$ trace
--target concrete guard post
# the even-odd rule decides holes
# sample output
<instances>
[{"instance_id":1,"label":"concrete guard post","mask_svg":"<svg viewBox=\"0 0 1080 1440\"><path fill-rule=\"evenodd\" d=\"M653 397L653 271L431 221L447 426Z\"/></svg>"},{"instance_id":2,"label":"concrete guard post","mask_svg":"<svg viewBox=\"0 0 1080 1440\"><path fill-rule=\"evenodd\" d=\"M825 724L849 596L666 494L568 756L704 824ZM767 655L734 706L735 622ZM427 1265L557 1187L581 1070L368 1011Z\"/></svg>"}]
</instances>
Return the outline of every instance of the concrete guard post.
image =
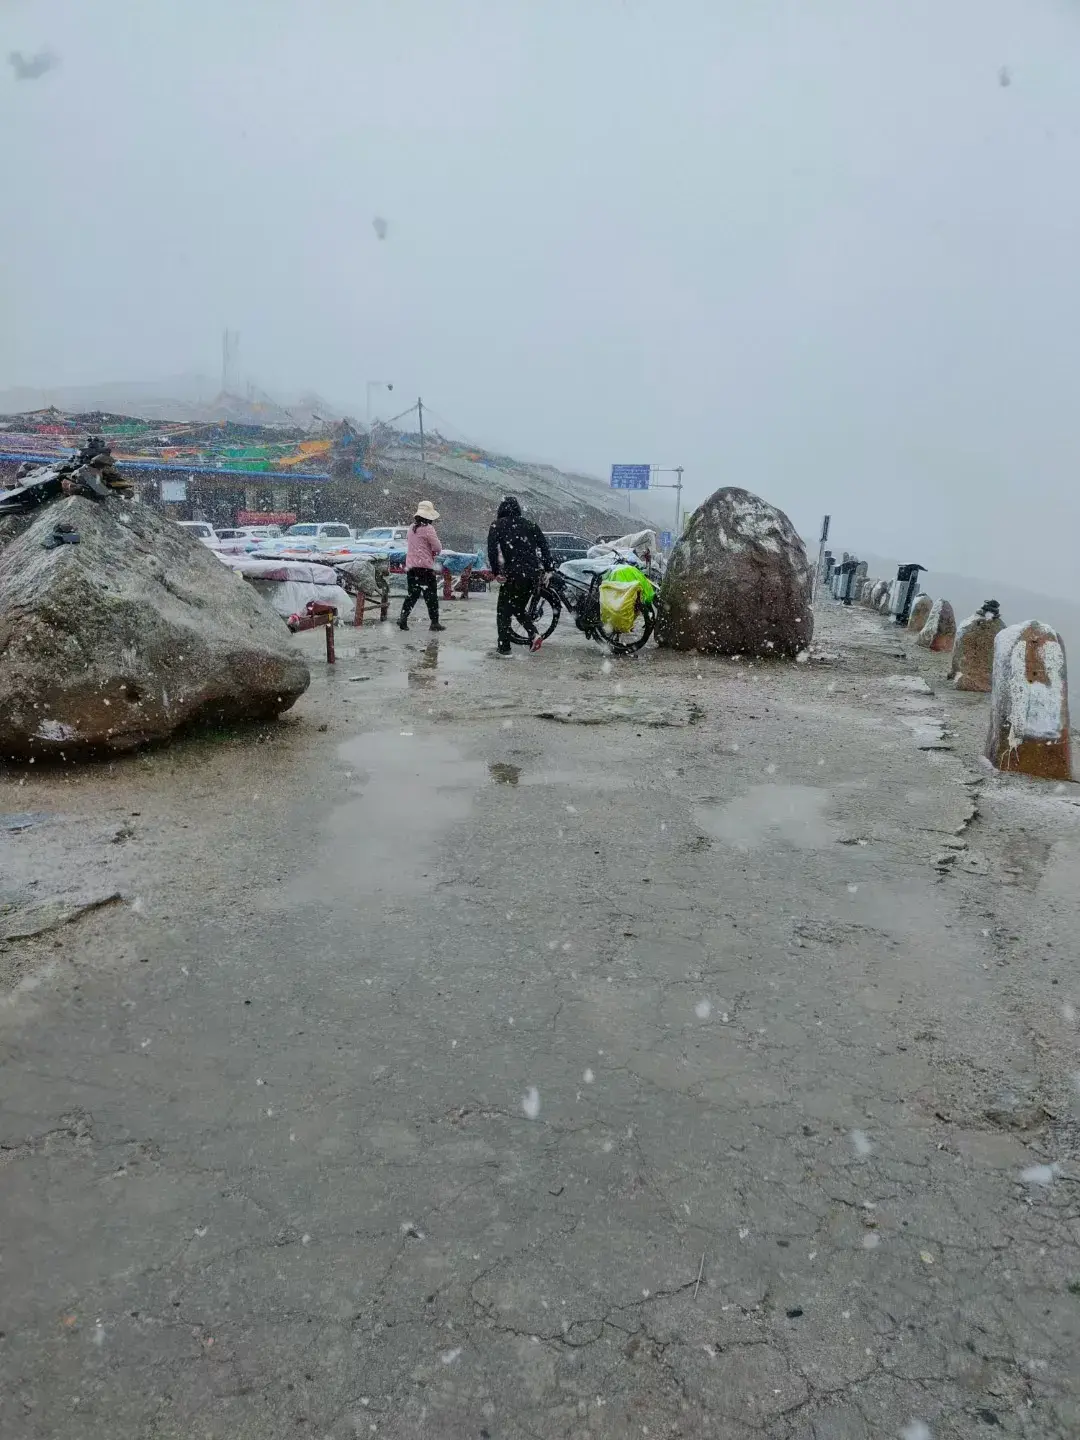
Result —
<instances>
[{"instance_id":1,"label":"concrete guard post","mask_svg":"<svg viewBox=\"0 0 1080 1440\"><path fill-rule=\"evenodd\" d=\"M925 624L933 604L932 597L925 593L920 593L914 600L909 618L907 627L909 631L919 633Z\"/></svg>"},{"instance_id":2,"label":"concrete guard post","mask_svg":"<svg viewBox=\"0 0 1080 1440\"><path fill-rule=\"evenodd\" d=\"M1066 660L1061 634L1039 621L1028 621L1001 630L995 637L992 682L991 720L986 756L997 769L1046 779L1071 780L1071 767Z\"/></svg>"},{"instance_id":3,"label":"concrete guard post","mask_svg":"<svg viewBox=\"0 0 1080 1440\"><path fill-rule=\"evenodd\" d=\"M991 611L984 607L963 621L958 628L948 677L957 690L991 693L995 638L1005 627L995 606Z\"/></svg>"},{"instance_id":4,"label":"concrete guard post","mask_svg":"<svg viewBox=\"0 0 1080 1440\"><path fill-rule=\"evenodd\" d=\"M956 629L954 609L948 601L939 599L933 603L927 616L926 622L917 639L918 645L936 652L952 651Z\"/></svg>"}]
</instances>

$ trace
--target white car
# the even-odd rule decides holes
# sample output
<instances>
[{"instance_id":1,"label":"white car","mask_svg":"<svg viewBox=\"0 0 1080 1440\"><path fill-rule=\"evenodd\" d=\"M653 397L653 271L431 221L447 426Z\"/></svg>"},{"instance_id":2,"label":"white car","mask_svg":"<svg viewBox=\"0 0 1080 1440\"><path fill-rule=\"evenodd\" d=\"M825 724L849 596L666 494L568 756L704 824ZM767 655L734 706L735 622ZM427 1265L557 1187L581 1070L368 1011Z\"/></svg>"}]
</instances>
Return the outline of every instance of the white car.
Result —
<instances>
[{"instance_id":1,"label":"white car","mask_svg":"<svg viewBox=\"0 0 1080 1440\"><path fill-rule=\"evenodd\" d=\"M281 536L281 526L261 526L237 527L229 529L221 529L216 532L223 553L240 554L250 552L263 542Z\"/></svg>"},{"instance_id":2,"label":"white car","mask_svg":"<svg viewBox=\"0 0 1080 1440\"><path fill-rule=\"evenodd\" d=\"M347 525L340 522L301 522L290 526L284 533L284 538L291 546L295 544L297 548L327 550L338 548L340 542L351 543L354 531Z\"/></svg>"},{"instance_id":3,"label":"white car","mask_svg":"<svg viewBox=\"0 0 1080 1440\"><path fill-rule=\"evenodd\" d=\"M178 521L177 525L190 533L206 547L215 551L220 551L222 547L214 527L205 522L193 521Z\"/></svg>"},{"instance_id":4,"label":"white car","mask_svg":"<svg viewBox=\"0 0 1080 1440\"><path fill-rule=\"evenodd\" d=\"M406 545L409 526L395 526L373 527L362 532L357 538L358 544L378 548L395 549Z\"/></svg>"}]
</instances>

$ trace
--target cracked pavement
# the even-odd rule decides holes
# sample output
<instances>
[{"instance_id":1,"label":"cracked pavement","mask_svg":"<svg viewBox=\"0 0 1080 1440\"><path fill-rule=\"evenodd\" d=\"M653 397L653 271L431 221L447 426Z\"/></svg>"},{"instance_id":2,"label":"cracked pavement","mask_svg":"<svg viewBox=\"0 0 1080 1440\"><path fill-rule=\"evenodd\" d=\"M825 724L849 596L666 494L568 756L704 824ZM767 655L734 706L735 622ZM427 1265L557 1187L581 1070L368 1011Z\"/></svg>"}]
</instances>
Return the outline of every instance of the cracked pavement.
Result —
<instances>
[{"instance_id":1,"label":"cracked pavement","mask_svg":"<svg viewBox=\"0 0 1080 1440\"><path fill-rule=\"evenodd\" d=\"M13 906L120 892L126 899L45 934L0 944L0 1432L14 1440L269 1440L275 1437L769 1437L804 1440L1080 1435L1080 1055L1077 1047L1080 796L979 768L988 698L946 690L947 656L927 655L872 615L821 604L817 644L829 658L799 666L757 665L660 653L614 664L566 624L539 656L491 661L492 605L450 605L441 644L375 624L342 633L337 670L327 673L309 634L313 689L277 728L194 739L113 764L2 775L3 810L50 817L2 836L4 897ZM937 722L935 750L919 749L922 721ZM886 680L923 676L936 695Z\"/></svg>"}]
</instances>

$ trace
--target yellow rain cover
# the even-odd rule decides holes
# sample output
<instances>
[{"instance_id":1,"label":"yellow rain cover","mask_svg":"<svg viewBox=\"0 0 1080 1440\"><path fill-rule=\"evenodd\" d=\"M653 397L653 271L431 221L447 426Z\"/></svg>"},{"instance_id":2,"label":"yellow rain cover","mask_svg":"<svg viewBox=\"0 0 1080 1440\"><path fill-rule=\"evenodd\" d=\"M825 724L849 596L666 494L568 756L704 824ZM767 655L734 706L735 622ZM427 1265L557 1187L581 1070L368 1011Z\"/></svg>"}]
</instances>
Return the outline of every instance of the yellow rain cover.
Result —
<instances>
[{"instance_id":1,"label":"yellow rain cover","mask_svg":"<svg viewBox=\"0 0 1080 1440\"><path fill-rule=\"evenodd\" d=\"M633 629L640 587L638 581L618 581L607 579L600 584L600 601L601 619L604 627L617 633L627 633Z\"/></svg>"}]
</instances>

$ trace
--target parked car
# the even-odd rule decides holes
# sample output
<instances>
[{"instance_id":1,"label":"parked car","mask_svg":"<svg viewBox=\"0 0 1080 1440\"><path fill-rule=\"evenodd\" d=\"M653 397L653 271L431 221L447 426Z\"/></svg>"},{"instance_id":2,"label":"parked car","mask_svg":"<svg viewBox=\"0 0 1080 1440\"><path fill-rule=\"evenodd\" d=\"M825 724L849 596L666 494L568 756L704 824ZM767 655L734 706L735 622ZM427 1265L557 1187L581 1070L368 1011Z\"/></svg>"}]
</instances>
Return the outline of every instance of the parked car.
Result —
<instances>
[{"instance_id":1,"label":"parked car","mask_svg":"<svg viewBox=\"0 0 1080 1440\"><path fill-rule=\"evenodd\" d=\"M545 532L547 541L551 551L553 564L556 568L566 560L581 559L586 557L589 546L589 542L583 538L566 532Z\"/></svg>"},{"instance_id":2,"label":"parked car","mask_svg":"<svg viewBox=\"0 0 1080 1440\"><path fill-rule=\"evenodd\" d=\"M217 551L222 549L221 544L215 529L209 523L197 521L177 521L178 526L185 529L208 548Z\"/></svg>"},{"instance_id":3,"label":"parked car","mask_svg":"<svg viewBox=\"0 0 1080 1440\"><path fill-rule=\"evenodd\" d=\"M220 542L220 547L224 553L247 553L264 541L280 537L282 533L280 525L238 527L216 530L217 537Z\"/></svg>"},{"instance_id":4,"label":"parked car","mask_svg":"<svg viewBox=\"0 0 1080 1440\"><path fill-rule=\"evenodd\" d=\"M332 542L342 540L347 542L353 540L353 530L347 525L340 522L302 522L291 525L284 533L284 538L289 540L298 539L309 539L315 541L315 548L334 548Z\"/></svg>"},{"instance_id":5,"label":"parked car","mask_svg":"<svg viewBox=\"0 0 1080 1440\"><path fill-rule=\"evenodd\" d=\"M358 543L368 545L390 548L395 548L407 544L408 525L401 526L390 526L372 527L365 530L357 537Z\"/></svg>"}]
</instances>

